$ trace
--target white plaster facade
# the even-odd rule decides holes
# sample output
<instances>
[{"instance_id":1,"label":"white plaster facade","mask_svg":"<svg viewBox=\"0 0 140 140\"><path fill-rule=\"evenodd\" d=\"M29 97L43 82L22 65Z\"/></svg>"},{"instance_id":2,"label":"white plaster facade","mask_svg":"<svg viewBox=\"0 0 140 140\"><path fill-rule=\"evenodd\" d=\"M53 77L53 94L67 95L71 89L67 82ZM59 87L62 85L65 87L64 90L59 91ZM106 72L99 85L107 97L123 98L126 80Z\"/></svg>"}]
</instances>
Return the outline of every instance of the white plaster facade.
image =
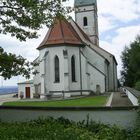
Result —
<instances>
[{"instance_id":1,"label":"white plaster facade","mask_svg":"<svg viewBox=\"0 0 140 140\"><path fill-rule=\"evenodd\" d=\"M33 98L34 92L34 88L33 81L25 81L27 82L18 83L18 98L21 98L21 95L23 95L23 98ZM26 88L28 88L29 92L28 96L29 94L30 96L31 97L27 97L27 93Z\"/></svg>"},{"instance_id":2,"label":"white plaster facade","mask_svg":"<svg viewBox=\"0 0 140 140\"><path fill-rule=\"evenodd\" d=\"M91 91L95 92L96 94L98 86L99 86L101 94L102 93L106 91L115 91L117 88L117 83L115 83L116 85L115 84L116 89L109 84L113 84L109 81L109 68L107 67L111 67L113 64L112 65L108 62L106 63L107 60L99 54L95 52L90 48L87 46L82 47L84 48L73 46L58 46L56 47L51 47L45 48L41 50L40 51L39 60L40 58L40 64L37 69L39 69L40 73L35 76L34 79L34 83L40 83L41 87L41 94L44 95L52 93L59 93L59 95L63 91L67 92L68 91L73 95L81 94L81 91L83 94L87 94ZM54 59L56 55L58 56L60 63L60 82L55 84L54 79ZM75 58L76 68L76 82L72 82L71 75L71 58L74 54ZM116 77L112 77L111 81L115 80L116 81L117 81ZM64 51L68 52L66 53L68 54L64 54ZM113 61L114 65L116 65L117 64ZM116 73L116 69L114 68L115 69L114 73ZM111 87L110 89L108 88Z\"/></svg>"}]
</instances>

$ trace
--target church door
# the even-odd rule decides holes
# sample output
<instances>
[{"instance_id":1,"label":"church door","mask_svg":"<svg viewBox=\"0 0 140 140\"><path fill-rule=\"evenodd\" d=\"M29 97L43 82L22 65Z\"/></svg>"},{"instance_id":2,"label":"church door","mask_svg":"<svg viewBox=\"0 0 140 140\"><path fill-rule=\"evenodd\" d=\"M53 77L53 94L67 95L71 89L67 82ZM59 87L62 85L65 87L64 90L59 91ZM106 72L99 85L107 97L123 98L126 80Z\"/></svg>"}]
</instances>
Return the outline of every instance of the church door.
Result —
<instances>
[{"instance_id":1,"label":"church door","mask_svg":"<svg viewBox=\"0 0 140 140\"><path fill-rule=\"evenodd\" d=\"M30 98L30 87L25 87L26 98Z\"/></svg>"}]
</instances>

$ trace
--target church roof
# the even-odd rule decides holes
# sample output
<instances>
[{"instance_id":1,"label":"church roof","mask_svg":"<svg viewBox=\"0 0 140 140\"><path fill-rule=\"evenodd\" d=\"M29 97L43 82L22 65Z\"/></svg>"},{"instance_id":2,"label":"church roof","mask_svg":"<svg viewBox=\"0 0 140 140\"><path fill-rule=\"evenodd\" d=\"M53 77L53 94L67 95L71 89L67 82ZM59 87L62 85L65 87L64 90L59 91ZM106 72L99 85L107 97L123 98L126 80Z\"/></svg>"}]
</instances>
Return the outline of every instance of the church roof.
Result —
<instances>
[{"instance_id":1,"label":"church roof","mask_svg":"<svg viewBox=\"0 0 140 140\"><path fill-rule=\"evenodd\" d=\"M54 23L54 24L49 30L46 35L44 39L37 49L41 49L48 46L63 44L68 45L66 44L73 45L83 45L83 43L80 38L78 34L77 34L75 30L69 22L65 19L58 19L60 20L56 20Z\"/></svg>"},{"instance_id":2,"label":"church roof","mask_svg":"<svg viewBox=\"0 0 140 140\"><path fill-rule=\"evenodd\" d=\"M96 0L75 0L75 6L80 6L91 5L96 4Z\"/></svg>"},{"instance_id":3,"label":"church roof","mask_svg":"<svg viewBox=\"0 0 140 140\"><path fill-rule=\"evenodd\" d=\"M116 63L117 65L117 62L114 56L113 55L102 48L94 45L90 40L90 38L86 35L88 34L85 34L83 30L79 27L77 23L71 19L70 22L73 27L76 31L85 45L89 47L97 53L104 58L109 62L110 58L110 56L112 56Z\"/></svg>"}]
</instances>

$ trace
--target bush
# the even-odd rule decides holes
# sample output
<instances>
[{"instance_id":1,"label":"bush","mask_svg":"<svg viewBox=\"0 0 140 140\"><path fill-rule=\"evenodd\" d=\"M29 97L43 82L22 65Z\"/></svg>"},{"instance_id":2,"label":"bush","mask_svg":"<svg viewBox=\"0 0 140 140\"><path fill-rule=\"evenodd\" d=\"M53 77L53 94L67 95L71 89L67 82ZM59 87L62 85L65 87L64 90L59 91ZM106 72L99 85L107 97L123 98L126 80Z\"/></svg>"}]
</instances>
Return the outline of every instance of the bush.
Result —
<instances>
[{"instance_id":1,"label":"bush","mask_svg":"<svg viewBox=\"0 0 140 140\"><path fill-rule=\"evenodd\" d=\"M76 123L68 120L69 119L60 118L58 119L49 118L45 119L40 119L33 121L28 122L12 123L4 123L0 122L0 139L3 140L27 140L25 139L32 140L123 140L127 139L126 135L125 134L125 130L123 130L119 128L116 126L110 126L90 121L85 121Z\"/></svg>"},{"instance_id":2,"label":"bush","mask_svg":"<svg viewBox=\"0 0 140 140\"><path fill-rule=\"evenodd\" d=\"M140 104L137 111L138 116L137 114L137 118L136 123L134 127L134 128L127 131L127 140L140 140ZM140 103L140 97L139 99L139 105Z\"/></svg>"},{"instance_id":3,"label":"bush","mask_svg":"<svg viewBox=\"0 0 140 140\"><path fill-rule=\"evenodd\" d=\"M140 91L140 81L139 81L135 83L135 89Z\"/></svg>"}]
</instances>

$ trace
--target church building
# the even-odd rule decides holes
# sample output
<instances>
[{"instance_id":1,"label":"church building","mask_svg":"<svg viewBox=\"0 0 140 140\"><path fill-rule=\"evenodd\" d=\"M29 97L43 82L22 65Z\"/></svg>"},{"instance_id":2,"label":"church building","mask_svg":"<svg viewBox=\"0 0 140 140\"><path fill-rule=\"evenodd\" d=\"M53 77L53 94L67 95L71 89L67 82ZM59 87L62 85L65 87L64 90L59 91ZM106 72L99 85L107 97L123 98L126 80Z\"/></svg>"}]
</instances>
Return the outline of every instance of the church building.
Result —
<instances>
[{"instance_id":1,"label":"church building","mask_svg":"<svg viewBox=\"0 0 140 140\"><path fill-rule=\"evenodd\" d=\"M97 8L97 4L96 0L75 0L75 6L77 9L75 12L75 21L72 19L68 20L64 19L56 19L53 25L49 30L43 40L37 48L39 52L39 57L34 61L40 64L34 68L39 72L34 77L33 81L34 89L34 94L39 94L41 98L43 98L48 95L63 95L64 92L66 97L67 96L86 94L87 95L91 93L100 94L110 91L117 91L117 63L115 57L110 53L103 49L99 45L98 22Z\"/></svg>"}]
</instances>

